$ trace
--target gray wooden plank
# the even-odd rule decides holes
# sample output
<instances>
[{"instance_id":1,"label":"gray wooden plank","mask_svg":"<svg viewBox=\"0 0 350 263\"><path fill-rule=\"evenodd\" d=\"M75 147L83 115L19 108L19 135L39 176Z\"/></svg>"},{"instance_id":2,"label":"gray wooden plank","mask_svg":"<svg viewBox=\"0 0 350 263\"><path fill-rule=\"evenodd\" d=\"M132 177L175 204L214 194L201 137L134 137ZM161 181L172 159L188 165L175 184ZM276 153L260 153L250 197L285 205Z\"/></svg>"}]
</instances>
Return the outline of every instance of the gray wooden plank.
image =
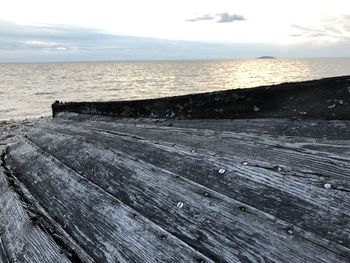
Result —
<instances>
[{"instance_id":1,"label":"gray wooden plank","mask_svg":"<svg viewBox=\"0 0 350 263\"><path fill-rule=\"evenodd\" d=\"M321 142L333 141L350 139L350 121L344 120L320 120L298 119L225 119L178 119L156 118L120 118L107 116L79 114L73 113L64 113L57 119L69 119L75 121L85 121L89 120L96 121L104 121L112 123L129 124L143 124L184 128L207 129L214 130L261 135L293 137L294 140L316 139Z\"/></svg>"},{"instance_id":2,"label":"gray wooden plank","mask_svg":"<svg viewBox=\"0 0 350 263\"><path fill-rule=\"evenodd\" d=\"M139 124L186 128L205 129L243 133L268 136L277 136L292 137L293 140L311 141L328 142L333 144L340 140L350 140L350 121L344 120L320 120L298 119L287 119L283 118L275 119L179 119L157 118L120 118L107 116L70 113L63 113L58 119L67 119L81 122L90 120L94 121L124 124Z\"/></svg>"},{"instance_id":3,"label":"gray wooden plank","mask_svg":"<svg viewBox=\"0 0 350 263\"><path fill-rule=\"evenodd\" d=\"M201 129L224 132L231 132L237 134L242 134L245 138L250 137L257 141L263 139L277 141L281 144L294 144L300 149L312 150L332 154L336 157L345 158L350 160L350 121L335 121L313 120L296 120L274 119L260 119L256 120L166 120L158 122L148 123L158 126L163 126L192 129ZM128 120L124 120L125 125ZM134 124L143 124L137 123Z\"/></svg>"},{"instance_id":4,"label":"gray wooden plank","mask_svg":"<svg viewBox=\"0 0 350 263\"><path fill-rule=\"evenodd\" d=\"M191 132L198 130L202 130L209 135L212 134L222 134L223 137L233 137L242 140L249 141L254 143L261 142L265 144L282 146L307 153L317 154L321 156L327 156L348 161L350 161L350 137L349 139L350 128L348 132L344 132L344 136L340 135L339 134L339 124L333 126L331 121L327 128L333 132L338 134L339 136L337 136L338 140L332 140L326 139L323 134L323 139L291 136L282 135L285 133L275 134L264 133L264 128L260 127L254 132L248 129L235 129L234 127L239 126L244 126L244 121L234 120L233 121L227 120L217 120L218 125L215 125L215 120L211 120L210 125L206 125L204 120L204 124L199 120L193 120L167 121L156 123L148 123L144 124L136 123L127 123L127 120L123 120L120 124L118 120L118 125L122 124L124 126L135 126L139 128L153 128L157 129L167 127L175 127L174 130L179 128L183 131ZM320 132L320 127L316 124L312 125L312 129ZM266 126L272 125L279 120L274 120L274 122L269 123L266 123ZM233 127L229 128L231 123L234 123ZM246 122L256 122L255 121L246 120ZM347 125L347 123L342 123L342 125ZM224 125L220 125L220 121ZM350 127L350 122L348 124Z\"/></svg>"},{"instance_id":5,"label":"gray wooden plank","mask_svg":"<svg viewBox=\"0 0 350 263\"><path fill-rule=\"evenodd\" d=\"M178 144L173 148L171 144L153 143L153 147L147 146L148 141L142 144L141 137L133 138L133 136L119 136L112 134L91 133L92 131L69 126L74 130L73 134L83 136L86 140L98 143L102 143L107 147L113 147L121 150L133 156L174 172L198 182L229 196L233 195L240 200L255 206L259 205L266 211L295 224L300 225L316 233L321 231L325 235L336 240L339 238L337 231L344 237L339 239L348 243L348 231L338 230L344 226L346 230L350 219L346 215L349 210L349 197L347 192L324 189L324 184L328 182L339 187L350 182L342 177L330 176L314 173L310 170L300 172L275 164L263 163L248 159L244 159L231 155L227 156L223 155L215 157L216 152L207 151L199 148L195 153L191 153L191 147L182 147ZM228 185L226 181L221 178L217 178L217 171L223 167L231 172L225 176L231 176L235 186ZM262 197L260 195L269 191L273 194ZM246 167L242 165L244 160L250 161ZM333 219L333 215L339 213L345 217L340 216ZM337 212L329 213L330 208L337 209ZM330 233L329 227L339 229ZM318 222L329 222L322 226ZM63 132L68 133L68 125ZM319 210L324 213L315 213ZM279 166L281 171L276 170ZM201 176L206 173L206 177ZM286 206L282 203L289 204Z\"/></svg>"},{"instance_id":6,"label":"gray wooden plank","mask_svg":"<svg viewBox=\"0 0 350 263\"><path fill-rule=\"evenodd\" d=\"M9 187L5 179L4 171L2 167L0 167L0 207L1 211L0 216L0 225L1 249L3 258L3 262L71 262L68 259L50 237L31 221L21 202L13 191Z\"/></svg>"},{"instance_id":7,"label":"gray wooden plank","mask_svg":"<svg viewBox=\"0 0 350 263\"><path fill-rule=\"evenodd\" d=\"M318 139L319 141L326 140L350 140L350 121L342 120L343 121L336 120L332 121L299 119L255 119L251 120L247 119L217 120L212 119L196 120L168 120L158 122L155 124L162 126L172 126L182 128L211 129L212 130L229 131L239 133L246 133L260 135L280 136L291 137L295 140L306 138Z\"/></svg>"},{"instance_id":8,"label":"gray wooden plank","mask_svg":"<svg viewBox=\"0 0 350 263\"><path fill-rule=\"evenodd\" d=\"M10 147L9 154L5 156L8 167L15 172L18 180L23 183L32 194L52 217L93 257L96 262L185 262L200 261L211 262L211 260L176 238L132 209L122 203L116 198L91 182L86 180L54 158L45 154L37 147L24 141Z\"/></svg>"},{"instance_id":9,"label":"gray wooden plank","mask_svg":"<svg viewBox=\"0 0 350 263\"><path fill-rule=\"evenodd\" d=\"M345 160L346 162L350 161L350 121L344 121L301 120L276 119L236 120L228 120L196 119L190 120L184 119L180 120L141 118L118 118L105 116L64 113L57 121L67 120L75 122L79 122L79 125L91 122L106 123L122 126L143 128L147 129L152 127L156 129L160 127L172 127L189 129L206 130L211 133L218 132L225 134L239 136L245 140L249 139L254 142L265 141L271 145L275 145L282 146L289 148L297 148L296 150ZM294 132L292 137L288 131ZM329 140L331 138L338 140Z\"/></svg>"},{"instance_id":10,"label":"gray wooden plank","mask_svg":"<svg viewBox=\"0 0 350 263\"><path fill-rule=\"evenodd\" d=\"M63 131L71 136L51 134L47 131L38 130L28 134L28 138L36 143L41 147L75 169L91 177L106 189L117 190L113 188L113 182L124 189L137 189L137 186L124 185L125 181L129 181L123 173L129 174L128 167L123 160L111 167L115 159L101 159L105 152L110 152L110 148L120 151L118 159L128 159L128 157L119 157L124 153L138 159L170 171L204 185L209 188L269 213L296 226L311 232L316 235L320 235L345 248L341 250L348 254L349 244L349 217L346 211L350 211L348 206L344 213L344 208L339 206L340 197L315 187L305 187L304 182L300 183L299 177L288 178L288 173L281 178L274 178L278 173L272 170L265 170L255 167L242 167L241 163L235 166L231 164L234 160L229 158L225 161L222 159L214 161L213 155L207 155L200 158L197 153L191 153L190 149L184 150L177 147L146 143L135 138L117 137L115 135L98 133L84 129L65 126ZM129 202L133 197L128 198L129 194L127 190L118 190L118 194L128 199L123 202ZM218 170L223 167L229 169L225 175L219 176ZM122 181L121 185L109 178L116 176ZM141 163L137 163L132 166L141 166L143 171L148 170ZM63 130L56 127L55 132ZM132 158L127 164L133 164ZM197 190L195 192L206 192Z\"/></svg>"},{"instance_id":11,"label":"gray wooden plank","mask_svg":"<svg viewBox=\"0 0 350 263\"><path fill-rule=\"evenodd\" d=\"M268 169L281 169L280 174L284 176L289 175L298 177L298 180L293 179L293 184L299 181L303 181L308 184L312 184L318 188L323 188L326 183L332 184L333 189L340 191L350 191L350 183L348 179L350 172L350 167L348 162L342 158L323 152L301 149L290 143L287 144L269 140L239 134L235 134L223 132L214 132L210 130L200 131L194 129L190 130L174 128L156 128L152 126L140 127L97 122L81 124L89 130L96 128L97 132L104 133L109 133L118 137L137 139L137 141L148 139L155 144L166 141L169 144L176 145L183 144L186 146L184 152L194 151L196 148L197 154L207 152L210 157L215 156L233 158L240 167L243 161L247 161L250 167L258 167ZM72 124L71 128L76 129L75 133L84 132L79 128L75 128L76 123L64 122L60 121L53 123L46 123L45 126L52 126L57 129L66 125ZM339 196L345 200L349 200L347 193L339 193Z\"/></svg>"},{"instance_id":12,"label":"gray wooden plank","mask_svg":"<svg viewBox=\"0 0 350 263\"><path fill-rule=\"evenodd\" d=\"M283 142L270 140L262 137L260 139L252 135L231 132L170 127L160 127L144 125L120 125L115 123L101 122L87 122L78 123L90 129L94 128L107 131L124 133L146 138L155 141L163 141L191 146L195 149L205 148L221 154L227 153L233 155L240 156L243 158L269 162L277 165L286 166L305 171L312 171L326 176L331 175L335 176L340 175L348 176L350 173L350 165L347 156L338 156L333 153L322 152L300 148L297 144L294 148L292 141L287 145ZM64 119L57 122L64 124ZM350 148L349 141L346 149ZM204 136L207 139L203 140Z\"/></svg>"}]
</instances>

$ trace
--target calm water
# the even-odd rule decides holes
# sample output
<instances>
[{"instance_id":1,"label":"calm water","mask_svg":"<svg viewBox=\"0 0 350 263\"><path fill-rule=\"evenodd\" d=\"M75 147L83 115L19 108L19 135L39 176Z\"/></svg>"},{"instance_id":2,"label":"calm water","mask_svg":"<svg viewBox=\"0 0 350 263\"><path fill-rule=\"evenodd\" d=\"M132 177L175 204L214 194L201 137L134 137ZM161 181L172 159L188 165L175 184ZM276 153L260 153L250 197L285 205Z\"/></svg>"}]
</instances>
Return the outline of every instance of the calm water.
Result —
<instances>
[{"instance_id":1,"label":"calm water","mask_svg":"<svg viewBox=\"0 0 350 263\"><path fill-rule=\"evenodd\" d=\"M334 59L305 59L247 60L213 61L143 62L101 62L79 63L5 64L0 64L0 119L21 118L43 116L51 114L50 104L56 100L65 101L98 101L152 98L235 88L244 88L290 81L296 81L343 75L350 75L350 58Z\"/></svg>"}]
</instances>

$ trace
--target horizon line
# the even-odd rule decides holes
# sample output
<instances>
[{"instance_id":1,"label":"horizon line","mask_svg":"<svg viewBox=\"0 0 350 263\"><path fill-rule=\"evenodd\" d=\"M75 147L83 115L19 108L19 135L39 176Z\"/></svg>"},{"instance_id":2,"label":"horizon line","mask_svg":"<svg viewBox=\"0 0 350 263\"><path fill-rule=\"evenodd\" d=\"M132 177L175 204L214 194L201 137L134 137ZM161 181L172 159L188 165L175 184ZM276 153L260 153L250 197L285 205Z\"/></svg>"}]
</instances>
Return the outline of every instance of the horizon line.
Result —
<instances>
[{"instance_id":1,"label":"horizon line","mask_svg":"<svg viewBox=\"0 0 350 263\"><path fill-rule=\"evenodd\" d=\"M111 60L97 60L93 59L79 60L62 60L34 61L36 60L28 61L0 61L0 64L32 64L36 63L40 64L51 63L78 63L101 62L168 62L180 62L203 61L221 61L244 60L279 60L286 59L290 60L295 59L349 59L350 56L343 56L345 57L337 56L319 56L317 57L312 56L308 57L273 57L273 59L262 59L259 57L253 57L249 58L245 57L239 58L205 58L171 59L125 59L117 60L119 59Z\"/></svg>"}]
</instances>

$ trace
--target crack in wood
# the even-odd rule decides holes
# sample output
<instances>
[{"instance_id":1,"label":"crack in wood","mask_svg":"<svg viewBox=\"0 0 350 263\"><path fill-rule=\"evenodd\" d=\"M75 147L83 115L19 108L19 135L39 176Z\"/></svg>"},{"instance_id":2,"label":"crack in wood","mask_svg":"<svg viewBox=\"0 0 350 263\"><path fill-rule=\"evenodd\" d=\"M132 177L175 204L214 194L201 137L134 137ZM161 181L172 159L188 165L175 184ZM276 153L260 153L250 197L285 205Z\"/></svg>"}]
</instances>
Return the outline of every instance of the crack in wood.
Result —
<instances>
[{"instance_id":1,"label":"crack in wood","mask_svg":"<svg viewBox=\"0 0 350 263\"><path fill-rule=\"evenodd\" d=\"M1 259L3 263L10 263L8 253L5 247L1 237L0 238L0 259ZM1 232L0 234L1 236Z\"/></svg>"}]
</instances>

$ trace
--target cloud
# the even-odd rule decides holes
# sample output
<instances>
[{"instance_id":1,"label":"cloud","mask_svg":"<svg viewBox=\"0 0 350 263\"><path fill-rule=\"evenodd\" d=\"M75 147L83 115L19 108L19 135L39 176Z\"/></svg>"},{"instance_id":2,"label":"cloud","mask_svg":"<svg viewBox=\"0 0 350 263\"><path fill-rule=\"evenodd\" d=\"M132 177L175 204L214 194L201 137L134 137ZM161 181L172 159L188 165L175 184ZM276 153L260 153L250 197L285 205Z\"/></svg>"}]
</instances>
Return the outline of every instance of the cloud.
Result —
<instances>
[{"instance_id":1,"label":"cloud","mask_svg":"<svg viewBox=\"0 0 350 263\"><path fill-rule=\"evenodd\" d=\"M208 43L189 41L179 41L151 38L114 35L91 28L87 28L72 26L65 26L49 25L35 26L21 25L0 21L0 62L30 62L73 61L87 61L92 60L96 61L115 60L150 60L209 59L232 58L235 51L233 45Z\"/></svg>"},{"instance_id":2,"label":"cloud","mask_svg":"<svg viewBox=\"0 0 350 263\"><path fill-rule=\"evenodd\" d=\"M277 57L301 57L334 56L350 56L350 38L346 39L346 31L350 37L349 18L343 17L339 26L327 21L323 27L316 28L294 25L295 37L298 41L293 44L285 46L270 44L258 44L250 43L226 44L189 41L179 41L151 38L114 35L92 28L69 26L46 25L38 26L19 25L0 20L0 62L38 62L71 61L151 60L176 60L250 58L270 54ZM329 42L323 41L326 37L320 35L327 33L327 37L332 29L327 29L326 25L333 26L338 31L342 32L342 40L337 42ZM208 20L214 23L220 21L221 14L213 14L214 19ZM305 39L310 42L299 41L299 39ZM332 34L341 36L333 30ZM324 43L318 46L314 43Z\"/></svg>"},{"instance_id":3,"label":"cloud","mask_svg":"<svg viewBox=\"0 0 350 263\"><path fill-rule=\"evenodd\" d=\"M350 39L350 15L345 15L337 17L330 17L322 19L321 24L317 27L312 27L296 25L292 25L290 26L298 32L288 35L294 38L300 38L307 41L310 40L326 41L337 42L346 41Z\"/></svg>"},{"instance_id":4,"label":"cloud","mask_svg":"<svg viewBox=\"0 0 350 263\"><path fill-rule=\"evenodd\" d=\"M246 20L243 16L235 14L230 14L226 12L224 13L218 14L216 15L220 17L220 19L216 22L219 23L228 23L236 21L242 21Z\"/></svg>"},{"instance_id":5,"label":"cloud","mask_svg":"<svg viewBox=\"0 0 350 263\"><path fill-rule=\"evenodd\" d=\"M9 50L13 51L15 50L38 51L42 50L47 52L50 51L54 52L59 51L76 50L95 50L101 47L110 49L115 48L121 48L121 45L116 37L114 36L95 29L81 27L49 25L36 26L20 25L11 23L4 21L0 21L0 50ZM125 37L122 41L128 41Z\"/></svg>"},{"instance_id":6,"label":"cloud","mask_svg":"<svg viewBox=\"0 0 350 263\"><path fill-rule=\"evenodd\" d=\"M205 20L211 20L215 19L215 16L208 14L206 14L195 18L189 19L188 19L185 21L191 22L195 22Z\"/></svg>"},{"instance_id":7,"label":"cloud","mask_svg":"<svg viewBox=\"0 0 350 263\"><path fill-rule=\"evenodd\" d=\"M234 14L230 14L226 12L222 13L216 14L215 15L209 14L204 14L204 15L189 19L185 20L188 22L209 21L207 20L216 20L216 23L228 23L236 21L242 21L247 20L243 17L245 16Z\"/></svg>"}]
</instances>

